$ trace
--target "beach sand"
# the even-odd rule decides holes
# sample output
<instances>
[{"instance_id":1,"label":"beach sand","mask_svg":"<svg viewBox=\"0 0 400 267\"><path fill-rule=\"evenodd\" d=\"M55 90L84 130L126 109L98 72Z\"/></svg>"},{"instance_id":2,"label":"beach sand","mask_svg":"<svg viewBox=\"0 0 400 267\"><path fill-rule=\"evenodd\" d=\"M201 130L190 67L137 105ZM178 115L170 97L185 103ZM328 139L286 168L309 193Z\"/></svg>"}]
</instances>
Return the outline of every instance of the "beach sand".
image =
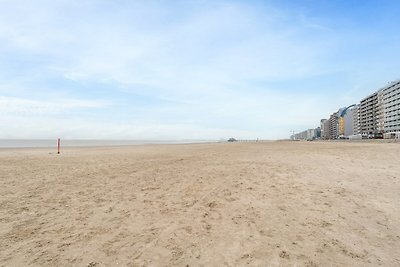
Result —
<instances>
[{"instance_id":1,"label":"beach sand","mask_svg":"<svg viewBox=\"0 0 400 267\"><path fill-rule=\"evenodd\" d=\"M0 266L379 266L400 266L400 144L332 142L259 142L255 143L230 143L175 145L150 145L117 147L65 148L59 156L51 149L0 149Z\"/></svg>"}]
</instances>

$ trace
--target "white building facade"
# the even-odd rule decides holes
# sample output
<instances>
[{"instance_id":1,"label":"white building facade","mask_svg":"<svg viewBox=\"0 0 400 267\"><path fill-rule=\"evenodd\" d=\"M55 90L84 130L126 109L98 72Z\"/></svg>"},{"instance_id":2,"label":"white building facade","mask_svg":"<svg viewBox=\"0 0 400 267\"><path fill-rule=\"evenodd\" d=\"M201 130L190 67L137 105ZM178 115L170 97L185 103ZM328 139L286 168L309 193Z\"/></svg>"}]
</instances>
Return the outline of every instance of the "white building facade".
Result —
<instances>
[{"instance_id":1,"label":"white building facade","mask_svg":"<svg viewBox=\"0 0 400 267\"><path fill-rule=\"evenodd\" d=\"M400 133L400 80L391 83L387 86L382 89L383 93L384 117L383 115L384 127L384 133Z\"/></svg>"},{"instance_id":2,"label":"white building facade","mask_svg":"<svg viewBox=\"0 0 400 267\"><path fill-rule=\"evenodd\" d=\"M345 115L344 116L344 135L345 137L349 137L349 136L353 135L354 129L354 110L356 110L352 108L352 109L347 110Z\"/></svg>"},{"instance_id":3,"label":"white building facade","mask_svg":"<svg viewBox=\"0 0 400 267\"><path fill-rule=\"evenodd\" d=\"M384 129L384 112L383 93L383 89L381 89L376 92L372 94L361 100L360 104L359 115L360 120L359 123L360 127L360 131L363 136L370 136L379 133L383 133Z\"/></svg>"}]
</instances>

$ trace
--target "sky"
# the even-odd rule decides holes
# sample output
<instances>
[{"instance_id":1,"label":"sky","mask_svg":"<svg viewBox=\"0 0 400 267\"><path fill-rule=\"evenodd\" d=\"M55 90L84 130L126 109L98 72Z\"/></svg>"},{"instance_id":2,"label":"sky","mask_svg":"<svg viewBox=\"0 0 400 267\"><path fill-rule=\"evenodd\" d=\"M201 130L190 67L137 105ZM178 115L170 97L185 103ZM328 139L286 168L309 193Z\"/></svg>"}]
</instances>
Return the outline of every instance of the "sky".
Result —
<instances>
[{"instance_id":1,"label":"sky","mask_svg":"<svg viewBox=\"0 0 400 267\"><path fill-rule=\"evenodd\" d=\"M400 1L370 0L235 1L198 1L62 0L38 0L34 1L0 0L0 138L25 139L63 138L68 139L134 139L138 140L225 139L232 137L243 139L279 139L289 137L292 130L299 131L319 126L319 121L342 107L357 103L364 97L390 82L400 78Z\"/></svg>"}]
</instances>

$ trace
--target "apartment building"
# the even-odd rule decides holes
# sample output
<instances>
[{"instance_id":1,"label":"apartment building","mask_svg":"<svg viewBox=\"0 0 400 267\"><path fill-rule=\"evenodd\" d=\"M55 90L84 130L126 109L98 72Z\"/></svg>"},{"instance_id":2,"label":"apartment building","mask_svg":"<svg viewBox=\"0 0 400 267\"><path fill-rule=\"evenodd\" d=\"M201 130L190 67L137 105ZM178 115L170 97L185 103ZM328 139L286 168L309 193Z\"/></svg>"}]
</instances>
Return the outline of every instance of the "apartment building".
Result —
<instances>
[{"instance_id":1,"label":"apartment building","mask_svg":"<svg viewBox=\"0 0 400 267\"><path fill-rule=\"evenodd\" d=\"M321 138L325 139L329 139L330 135L330 122L329 120L325 120L323 124L324 124L324 135L322 135L322 130L321 133Z\"/></svg>"},{"instance_id":2,"label":"apartment building","mask_svg":"<svg viewBox=\"0 0 400 267\"><path fill-rule=\"evenodd\" d=\"M374 93L361 100L360 104L359 115L359 119L360 131L363 136L367 136L372 135L378 133L382 133L384 128L384 119L383 96L382 89Z\"/></svg>"},{"instance_id":3,"label":"apartment building","mask_svg":"<svg viewBox=\"0 0 400 267\"><path fill-rule=\"evenodd\" d=\"M329 119L329 139L337 139L338 135L338 119L337 112L336 112L332 114L331 115Z\"/></svg>"},{"instance_id":4,"label":"apartment building","mask_svg":"<svg viewBox=\"0 0 400 267\"><path fill-rule=\"evenodd\" d=\"M344 126L343 135L346 137L353 135L354 131L354 113L356 109L354 108L349 108L343 118L344 122Z\"/></svg>"},{"instance_id":5,"label":"apartment building","mask_svg":"<svg viewBox=\"0 0 400 267\"><path fill-rule=\"evenodd\" d=\"M385 133L393 133L400 132L400 80L391 83L387 86L382 89L383 113L382 118L384 122L383 124Z\"/></svg>"},{"instance_id":6,"label":"apartment building","mask_svg":"<svg viewBox=\"0 0 400 267\"><path fill-rule=\"evenodd\" d=\"M330 120L328 119L321 119L320 124L320 137L321 139L326 140L330 139Z\"/></svg>"},{"instance_id":7,"label":"apartment building","mask_svg":"<svg viewBox=\"0 0 400 267\"><path fill-rule=\"evenodd\" d=\"M360 130L360 116L359 118L360 112L360 105L356 105L353 109L353 135L357 135L361 133Z\"/></svg>"},{"instance_id":8,"label":"apartment building","mask_svg":"<svg viewBox=\"0 0 400 267\"><path fill-rule=\"evenodd\" d=\"M326 139L325 136L326 132L325 134L326 129L325 126L325 122L328 120L324 119L321 119L320 123L321 135L321 139Z\"/></svg>"}]
</instances>

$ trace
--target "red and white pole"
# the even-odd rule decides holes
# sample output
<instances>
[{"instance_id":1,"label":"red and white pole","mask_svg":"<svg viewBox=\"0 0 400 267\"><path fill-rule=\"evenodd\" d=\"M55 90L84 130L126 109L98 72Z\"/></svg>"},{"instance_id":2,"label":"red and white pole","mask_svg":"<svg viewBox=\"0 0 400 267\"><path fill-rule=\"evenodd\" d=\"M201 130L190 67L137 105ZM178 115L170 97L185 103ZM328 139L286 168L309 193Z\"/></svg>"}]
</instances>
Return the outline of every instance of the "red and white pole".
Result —
<instances>
[{"instance_id":1,"label":"red and white pole","mask_svg":"<svg viewBox=\"0 0 400 267\"><path fill-rule=\"evenodd\" d=\"M57 146L58 148L58 154L60 154L60 138L58 138Z\"/></svg>"}]
</instances>

